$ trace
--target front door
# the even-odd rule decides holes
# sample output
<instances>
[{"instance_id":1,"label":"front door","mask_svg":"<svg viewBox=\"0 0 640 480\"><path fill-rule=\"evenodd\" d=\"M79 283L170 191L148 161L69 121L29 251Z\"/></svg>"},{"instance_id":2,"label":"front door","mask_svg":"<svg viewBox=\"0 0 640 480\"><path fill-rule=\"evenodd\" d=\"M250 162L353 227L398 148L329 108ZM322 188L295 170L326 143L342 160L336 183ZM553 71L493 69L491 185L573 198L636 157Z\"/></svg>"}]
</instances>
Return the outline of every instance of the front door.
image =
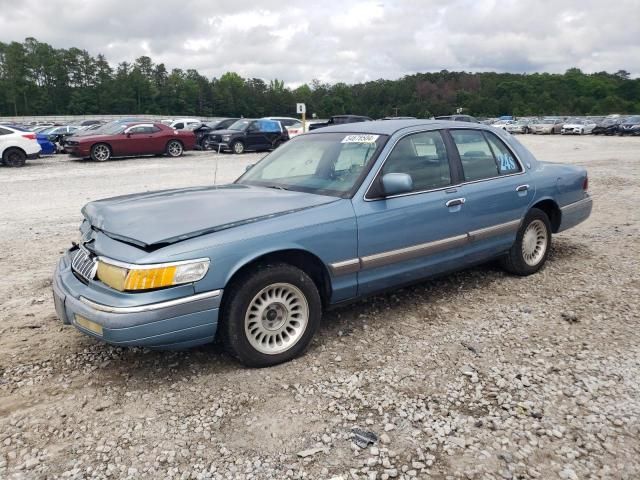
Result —
<instances>
[{"instance_id":1,"label":"front door","mask_svg":"<svg viewBox=\"0 0 640 480\"><path fill-rule=\"evenodd\" d=\"M364 199L354 197L353 201L358 225L358 249L360 264L358 279L358 294L362 295L407 283L450 269L463 261L468 240L463 210L458 189L454 186L458 180L458 174L450 161L441 132L436 131L414 133L403 137L396 145L389 155ZM388 173L405 173L411 176L413 183L412 192L386 198L380 186L382 176Z\"/></svg>"},{"instance_id":2,"label":"front door","mask_svg":"<svg viewBox=\"0 0 640 480\"><path fill-rule=\"evenodd\" d=\"M460 196L464 199L463 214L468 231L470 244L467 253L467 261L471 263L479 262L509 249L514 242L520 223L526 212L535 192L535 186L514 153L493 133L485 130L462 129L449 131L459 157L465 182L459 187Z\"/></svg>"}]
</instances>

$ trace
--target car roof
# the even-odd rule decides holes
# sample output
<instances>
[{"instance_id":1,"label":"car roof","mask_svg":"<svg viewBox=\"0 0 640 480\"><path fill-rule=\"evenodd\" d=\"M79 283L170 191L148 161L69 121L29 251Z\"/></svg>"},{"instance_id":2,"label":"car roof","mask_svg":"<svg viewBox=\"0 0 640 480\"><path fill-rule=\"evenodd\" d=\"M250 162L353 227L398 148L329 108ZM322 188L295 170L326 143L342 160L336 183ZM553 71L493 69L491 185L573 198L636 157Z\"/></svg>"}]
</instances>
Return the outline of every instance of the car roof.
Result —
<instances>
[{"instance_id":1,"label":"car roof","mask_svg":"<svg viewBox=\"0 0 640 480\"><path fill-rule=\"evenodd\" d=\"M474 128L487 130L491 130L490 128L481 124L443 120L423 120L419 119L411 120L379 120L353 123L330 126L310 131L309 134L317 134L335 132L361 133L391 135L401 130L417 127L427 127L430 129L455 128Z\"/></svg>"}]
</instances>

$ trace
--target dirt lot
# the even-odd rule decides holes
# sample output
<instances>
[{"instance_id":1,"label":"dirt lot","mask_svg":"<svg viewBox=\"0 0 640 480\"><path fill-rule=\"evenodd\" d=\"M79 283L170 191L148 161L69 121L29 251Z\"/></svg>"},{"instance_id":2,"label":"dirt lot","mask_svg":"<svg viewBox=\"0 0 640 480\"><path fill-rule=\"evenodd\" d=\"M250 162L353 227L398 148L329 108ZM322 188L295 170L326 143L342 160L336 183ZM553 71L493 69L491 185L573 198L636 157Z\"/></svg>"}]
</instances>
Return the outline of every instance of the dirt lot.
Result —
<instances>
[{"instance_id":1,"label":"dirt lot","mask_svg":"<svg viewBox=\"0 0 640 480\"><path fill-rule=\"evenodd\" d=\"M158 158L116 160L101 165L62 157L32 161L23 169L0 168L0 273L0 478L305 478L309 479L350 478L584 479L589 478L634 479L640 478L640 208L640 138L521 137L539 158L587 165L595 204L591 219L577 228L556 236L548 265L537 275L517 279L490 265L445 277L328 313L308 353L296 361L271 369L247 370L231 360L216 346L175 353L108 347L57 321L51 297L51 273L61 252L76 238L82 204L92 199L145 190L213 183L218 165L217 182L231 181L258 157L192 153L180 159ZM375 446L360 450L350 441L353 426L376 432L380 439Z\"/></svg>"}]
</instances>

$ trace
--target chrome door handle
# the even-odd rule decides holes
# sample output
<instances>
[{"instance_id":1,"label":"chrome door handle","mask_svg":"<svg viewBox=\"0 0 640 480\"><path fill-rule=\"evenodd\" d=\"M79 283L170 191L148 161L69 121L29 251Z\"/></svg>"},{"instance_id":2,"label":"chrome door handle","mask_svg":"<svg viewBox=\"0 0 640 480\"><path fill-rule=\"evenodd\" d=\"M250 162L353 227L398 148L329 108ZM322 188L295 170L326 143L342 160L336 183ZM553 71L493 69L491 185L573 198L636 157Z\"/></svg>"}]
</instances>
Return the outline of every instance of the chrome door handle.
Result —
<instances>
[{"instance_id":1,"label":"chrome door handle","mask_svg":"<svg viewBox=\"0 0 640 480\"><path fill-rule=\"evenodd\" d=\"M527 191L529 189L529 185L527 184L523 184L525 185L521 185L516 188L516 192L520 192Z\"/></svg>"},{"instance_id":2,"label":"chrome door handle","mask_svg":"<svg viewBox=\"0 0 640 480\"><path fill-rule=\"evenodd\" d=\"M446 202L446 207L451 207L455 206L462 205L466 202L465 198L460 198L452 199Z\"/></svg>"}]
</instances>

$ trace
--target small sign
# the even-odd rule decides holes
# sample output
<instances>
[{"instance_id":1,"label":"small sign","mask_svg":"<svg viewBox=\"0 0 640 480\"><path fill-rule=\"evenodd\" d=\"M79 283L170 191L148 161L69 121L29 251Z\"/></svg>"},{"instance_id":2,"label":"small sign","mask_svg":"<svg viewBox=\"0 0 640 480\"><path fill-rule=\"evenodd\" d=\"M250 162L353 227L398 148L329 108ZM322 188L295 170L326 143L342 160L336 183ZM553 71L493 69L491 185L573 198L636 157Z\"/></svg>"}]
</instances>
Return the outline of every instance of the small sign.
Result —
<instances>
[{"instance_id":1,"label":"small sign","mask_svg":"<svg viewBox=\"0 0 640 480\"><path fill-rule=\"evenodd\" d=\"M296 110L298 114L302 114L306 113L306 105L303 103L297 103L296 106Z\"/></svg>"},{"instance_id":2,"label":"small sign","mask_svg":"<svg viewBox=\"0 0 640 480\"><path fill-rule=\"evenodd\" d=\"M358 135L348 135L344 137L341 143L375 143L379 136L380 135L364 134Z\"/></svg>"}]
</instances>

